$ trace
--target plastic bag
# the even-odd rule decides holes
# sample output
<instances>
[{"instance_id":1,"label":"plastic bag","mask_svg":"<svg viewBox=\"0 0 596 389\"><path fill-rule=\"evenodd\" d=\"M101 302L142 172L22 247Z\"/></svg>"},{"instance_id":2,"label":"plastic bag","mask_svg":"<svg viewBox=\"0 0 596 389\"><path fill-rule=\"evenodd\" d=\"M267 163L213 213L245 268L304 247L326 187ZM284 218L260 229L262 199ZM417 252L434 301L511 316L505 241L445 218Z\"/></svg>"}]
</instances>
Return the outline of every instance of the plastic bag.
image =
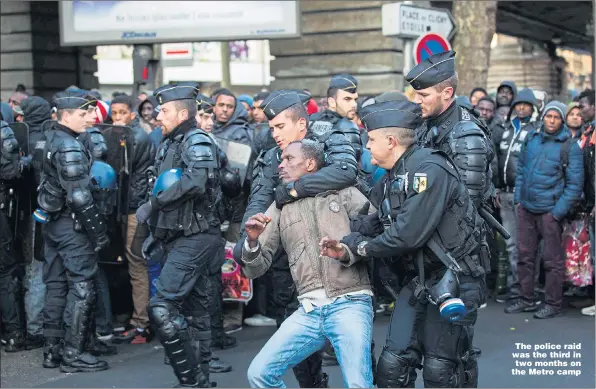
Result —
<instances>
[{"instance_id":1,"label":"plastic bag","mask_svg":"<svg viewBox=\"0 0 596 389\"><path fill-rule=\"evenodd\" d=\"M243 273L239 264L234 260L233 255L234 244L230 242L226 242L225 249L225 261L222 267L222 282L223 286L222 293L223 301L230 302L240 302L247 303L253 298L253 284L252 280L246 277Z\"/></svg>"},{"instance_id":2,"label":"plastic bag","mask_svg":"<svg viewBox=\"0 0 596 389\"><path fill-rule=\"evenodd\" d=\"M574 286L581 287L592 285L593 264L590 254L590 244L588 230L588 225L585 218L574 220L565 225L563 231L563 246L565 254L565 258L566 280Z\"/></svg>"}]
</instances>

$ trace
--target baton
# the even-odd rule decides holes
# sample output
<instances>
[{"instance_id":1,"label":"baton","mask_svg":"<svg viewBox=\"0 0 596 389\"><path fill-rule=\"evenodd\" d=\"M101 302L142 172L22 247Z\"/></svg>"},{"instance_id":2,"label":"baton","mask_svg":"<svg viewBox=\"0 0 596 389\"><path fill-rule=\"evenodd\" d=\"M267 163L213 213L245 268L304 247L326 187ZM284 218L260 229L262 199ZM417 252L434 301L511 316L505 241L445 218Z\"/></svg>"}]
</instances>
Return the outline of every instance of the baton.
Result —
<instances>
[{"instance_id":1,"label":"baton","mask_svg":"<svg viewBox=\"0 0 596 389\"><path fill-rule=\"evenodd\" d=\"M487 223L487 224L498 231L505 239L510 239L511 237L510 233L496 220L488 210L482 206L478 209L479 216L480 215Z\"/></svg>"}]
</instances>

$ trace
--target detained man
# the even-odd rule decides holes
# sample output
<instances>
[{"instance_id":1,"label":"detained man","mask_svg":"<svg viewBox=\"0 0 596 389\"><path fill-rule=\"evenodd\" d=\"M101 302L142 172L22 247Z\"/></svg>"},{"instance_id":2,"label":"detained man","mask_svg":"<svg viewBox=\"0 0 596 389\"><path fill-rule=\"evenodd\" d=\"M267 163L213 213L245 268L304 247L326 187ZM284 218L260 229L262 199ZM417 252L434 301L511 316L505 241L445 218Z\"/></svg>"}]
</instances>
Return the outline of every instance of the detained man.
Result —
<instances>
[{"instance_id":1,"label":"detained man","mask_svg":"<svg viewBox=\"0 0 596 389\"><path fill-rule=\"evenodd\" d=\"M248 370L248 379L251 387L286 387L281 378L285 372L325 346L327 340L332 344L341 368L344 385L351 388L372 387L373 379L371 356L372 326L373 317L372 294L366 263L346 249L337 260L321 255L317 247L322 236L339 239L350 231L350 217L367 212L370 205L364 196L354 186L337 191L328 191L314 197L302 198L279 209L274 202L264 214L260 213L250 217L245 223L246 239L242 249L243 270L251 280L262 275L270 268L276 252L280 246L288 253L291 274L297 290L300 307L282 323L278 330L253 360ZM297 181L300 177L314 173L325 166L323 144L309 140L290 142L282 151L279 177L287 184Z\"/></svg>"}]
</instances>

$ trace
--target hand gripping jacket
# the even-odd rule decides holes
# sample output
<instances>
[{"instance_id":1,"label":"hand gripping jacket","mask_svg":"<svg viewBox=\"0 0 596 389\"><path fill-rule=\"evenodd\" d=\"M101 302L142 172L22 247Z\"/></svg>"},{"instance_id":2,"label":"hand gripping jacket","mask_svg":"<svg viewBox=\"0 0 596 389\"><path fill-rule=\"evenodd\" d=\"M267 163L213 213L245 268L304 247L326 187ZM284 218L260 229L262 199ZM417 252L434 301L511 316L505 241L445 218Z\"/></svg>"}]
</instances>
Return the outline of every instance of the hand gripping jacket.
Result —
<instances>
[{"instance_id":1,"label":"hand gripping jacket","mask_svg":"<svg viewBox=\"0 0 596 389\"><path fill-rule=\"evenodd\" d=\"M19 164L19 145L12 130L6 122L0 120L0 182L14 179L18 177L20 173Z\"/></svg>"},{"instance_id":2,"label":"hand gripping jacket","mask_svg":"<svg viewBox=\"0 0 596 389\"><path fill-rule=\"evenodd\" d=\"M97 207L94 202L90 177L91 159L83 145L72 136L62 131L48 130L45 135L47 140L44 152L42 179L38 196L39 209L53 218L57 217L64 210L65 206L74 213L76 219L88 233L92 240L96 240L97 238L106 234L107 226Z\"/></svg>"},{"instance_id":3,"label":"hand gripping jacket","mask_svg":"<svg viewBox=\"0 0 596 389\"><path fill-rule=\"evenodd\" d=\"M219 179L220 159L217 147L207 133L199 129L189 130L186 134L180 134L171 139L167 139L161 144L156 157L156 171L158 175L168 170L180 168L183 173L179 181L173 184L170 188L151 198L152 203L157 206L159 212L155 212L149 221L150 226L157 228L153 237L164 238L168 231L184 231L185 235L189 235L204 231L218 223L214 213L215 207L221 196L221 191Z\"/></svg>"}]
</instances>

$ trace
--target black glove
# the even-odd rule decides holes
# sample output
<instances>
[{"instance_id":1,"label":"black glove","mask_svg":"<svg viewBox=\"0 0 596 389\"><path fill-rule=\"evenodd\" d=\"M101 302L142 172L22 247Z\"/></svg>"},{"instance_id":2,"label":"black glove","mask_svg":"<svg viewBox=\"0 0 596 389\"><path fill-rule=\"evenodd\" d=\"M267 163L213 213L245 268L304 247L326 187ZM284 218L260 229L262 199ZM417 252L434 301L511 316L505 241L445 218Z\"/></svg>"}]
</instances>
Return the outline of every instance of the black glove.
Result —
<instances>
[{"instance_id":1,"label":"black glove","mask_svg":"<svg viewBox=\"0 0 596 389\"><path fill-rule=\"evenodd\" d=\"M105 233L101 233L93 237L93 242L94 240L95 245L94 252L99 252L110 245L110 240L107 234Z\"/></svg>"},{"instance_id":2,"label":"black glove","mask_svg":"<svg viewBox=\"0 0 596 389\"><path fill-rule=\"evenodd\" d=\"M283 205L290 203L296 200L296 198L290 195L289 190L286 184L279 184L275 190L275 197L276 205L278 209L282 209Z\"/></svg>"},{"instance_id":3,"label":"black glove","mask_svg":"<svg viewBox=\"0 0 596 389\"><path fill-rule=\"evenodd\" d=\"M144 259L149 259L149 254L152 244L153 246L154 240L152 234L149 234L149 235L144 242L143 242L141 251Z\"/></svg>"},{"instance_id":4,"label":"black glove","mask_svg":"<svg viewBox=\"0 0 596 389\"><path fill-rule=\"evenodd\" d=\"M362 208L357 215L350 217L350 230L353 232L358 232L362 234L362 235L373 236L373 237L379 235L384 232L384 227L378 216L376 212L369 215L368 213L370 206L370 202L367 202Z\"/></svg>"},{"instance_id":5,"label":"black glove","mask_svg":"<svg viewBox=\"0 0 596 389\"><path fill-rule=\"evenodd\" d=\"M136 218L138 223L144 223L148 221L153 211L153 209L151 201L149 201L139 207L136 212Z\"/></svg>"},{"instance_id":6,"label":"black glove","mask_svg":"<svg viewBox=\"0 0 596 389\"><path fill-rule=\"evenodd\" d=\"M372 238L365 236L358 232L353 232L343 238L340 242L341 243L345 244L350 250L353 254L357 254L358 250L358 245L362 242L371 240Z\"/></svg>"}]
</instances>

